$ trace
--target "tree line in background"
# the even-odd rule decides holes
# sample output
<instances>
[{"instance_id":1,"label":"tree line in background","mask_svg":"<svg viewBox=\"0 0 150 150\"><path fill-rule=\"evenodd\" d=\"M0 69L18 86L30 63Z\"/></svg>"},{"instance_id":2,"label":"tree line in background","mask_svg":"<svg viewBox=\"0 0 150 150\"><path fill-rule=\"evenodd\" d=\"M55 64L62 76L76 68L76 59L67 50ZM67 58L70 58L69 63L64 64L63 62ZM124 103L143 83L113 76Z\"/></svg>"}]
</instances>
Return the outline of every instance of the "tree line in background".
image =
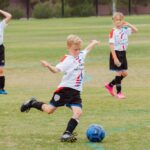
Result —
<instances>
[{"instance_id":1,"label":"tree line in background","mask_svg":"<svg viewBox=\"0 0 150 150\"><path fill-rule=\"evenodd\" d=\"M112 4L112 0L23 0L29 2L30 10L31 8L32 12L31 16L35 18L45 18L58 17L62 17L62 13L64 13L63 16L66 17L86 16L92 16L96 15L96 4L105 5L110 5ZM0 0L0 9L5 9L12 13L13 17L17 19L21 18L25 16L25 12L24 11L19 5L11 6L10 5L10 0ZM125 6L123 7L128 7L128 6L131 1L132 5L132 6L136 6L138 4L143 5L147 5L149 2L149 0L116 0L116 7ZM62 7L62 3L63 5L64 7Z\"/></svg>"},{"instance_id":2,"label":"tree line in background","mask_svg":"<svg viewBox=\"0 0 150 150\"><path fill-rule=\"evenodd\" d=\"M61 17L62 15L62 6L64 3L64 12L63 16L66 17L84 16L94 16L95 14L95 8L94 3L90 0L79 0L75 1L69 0L64 0L64 2L62 5L62 0L41 0L39 3L39 0L31 0L31 4L33 9L33 17L38 18L42 18L57 17Z\"/></svg>"}]
</instances>

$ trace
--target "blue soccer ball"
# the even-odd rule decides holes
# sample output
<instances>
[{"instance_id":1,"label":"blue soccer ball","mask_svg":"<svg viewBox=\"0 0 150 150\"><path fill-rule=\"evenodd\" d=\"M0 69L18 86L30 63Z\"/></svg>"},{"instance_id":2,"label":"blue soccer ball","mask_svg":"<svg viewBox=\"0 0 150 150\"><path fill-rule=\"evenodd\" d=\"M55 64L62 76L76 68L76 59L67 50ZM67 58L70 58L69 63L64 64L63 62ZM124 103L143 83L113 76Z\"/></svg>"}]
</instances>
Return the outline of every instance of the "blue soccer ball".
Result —
<instances>
[{"instance_id":1,"label":"blue soccer ball","mask_svg":"<svg viewBox=\"0 0 150 150\"><path fill-rule=\"evenodd\" d=\"M92 142L101 142L105 137L105 131L103 127L99 125L95 124L91 125L90 125L87 130L86 133L86 135L89 141Z\"/></svg>"}]
</instances>

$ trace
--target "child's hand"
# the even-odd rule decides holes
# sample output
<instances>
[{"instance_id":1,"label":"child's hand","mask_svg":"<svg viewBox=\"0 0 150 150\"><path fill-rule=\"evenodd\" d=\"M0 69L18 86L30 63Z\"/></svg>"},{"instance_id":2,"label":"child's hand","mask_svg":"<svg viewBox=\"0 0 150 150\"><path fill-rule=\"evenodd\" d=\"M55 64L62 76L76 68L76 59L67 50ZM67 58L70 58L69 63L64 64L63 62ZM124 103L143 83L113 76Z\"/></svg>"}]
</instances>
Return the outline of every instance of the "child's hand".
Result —
<instances>
[{"instance_id":1,"label":"child's hand","mask_svg":"<svg viewBox=\"0 0 150 150\"><path fill-rule=\"evenodd\" d=\"M41 63L44 67L49 67L51 65L46 61L42 60Z\"/></svg>"},{"instance_id":2,"label":"child's hand","mask_svg":"<svg viewBox=\"0 0 150 150\"><path fill-rule=\"evenodd\" d=\"M122 25L126 25L126 21L123 20L122 23Z\"/></svg>"},{"instance_id":3,"label":"child's hand","mask_svg":"<svg viewBox=\"0 0 150 150\"><path fill-rule=\"evenodd\" d=\"M100 45L100 41L96 40L92 40L91 42L95 45L101 46Z\"/></svg>"},{"instance_id":4,"label":"child's hand","mask_svg":"<svg viewBox=\"0 0 150 150\"><path fill-rule=\"evenodd\" d=\"M122 26L127 26L131 28L132 30L132 32L137 32L138 30L136 27L128 22L123 21Z\"/></svg>"},{"instance_id":5,"label":"child's hand","mask_svg":"<svg viewBox=\"0 0 150 150\"><path fill-rule=\"evenodd\" d=\"M122 25L125 26L129 26L129 23L125 21L124 20Z\"/></svg>"},{"instance_id":6,"label":"child's hand","mask_svg":"<svg viewBox=\"0 0 150 150\"><path fill-rule=\"evenodd\" d=\"M92 40L89 45L84 49L89 52L95 47L95 45L99 45L100 47L100 41L96 40Z\"/></svg>"},{"instance_id":7,"label":"child's hand","mask_svg":"<svg viewBox=\"0 0 150 150\"><path fill-rule=\"evenodd\" d=\"M114 59L114 62L117 67L120 67L121 66L121 62L117 59Z\"/></svg>"}]
</instances>

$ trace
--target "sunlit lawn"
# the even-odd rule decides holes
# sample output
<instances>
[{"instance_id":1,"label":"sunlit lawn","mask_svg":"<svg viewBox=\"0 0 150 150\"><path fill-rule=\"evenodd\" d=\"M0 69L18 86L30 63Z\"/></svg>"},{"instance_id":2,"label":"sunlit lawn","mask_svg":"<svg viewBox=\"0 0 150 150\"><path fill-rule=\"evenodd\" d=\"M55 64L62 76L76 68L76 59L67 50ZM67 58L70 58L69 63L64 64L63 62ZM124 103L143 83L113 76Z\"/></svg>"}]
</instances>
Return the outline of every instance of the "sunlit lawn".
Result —
<instances>
[{"instance_id":1,"label":"sunlit lawn","mask_svg":"<svg viewBox=\"0 0 150 150\"><path fill-rule=\"evenodd\" d=\"M136 25L139 30L137 34L132 35L129 40L128 56L129 66L129 76L123 82L123 91L127 98L123 101L110 96L104 88L105 82L109 81L113 78L114 74L108 70L109 47L108 46L108 34L112 27L111 17L99 17L58 19L40 20L26 20L12 21L5 31L6 58L7 63L6 70L6 88L10 94L6 95L0 95L0 150L7 150L88 150L150 150L150 101L150 69L150 52L149 48L150 30L150 16L132 16L125 19ZM67 53L66 46L66 36L72 34L78 34L83 40L83 48L87 45L90 40L95 39L101 40L102 46L94 49L87 58L85 66L86 70L84 89L82 94L83 102L83 115L76 130L78 134L78 141L72 144L68 143L62 143L58 140L66 127L66 125L72 114L69 109L62 107L51 116L32 109L29 113L20 113L19 108L23 101L35 95L38 99L48 103L53 93L60 81L62 74L52 74L40 65L40 60L47 60L53 64L57 64L62 56ZM102 143L91 143L86 139L85 132L89 125L95 123L100 124L104 127L107 135Z\"/></svg>"}]
</instances>

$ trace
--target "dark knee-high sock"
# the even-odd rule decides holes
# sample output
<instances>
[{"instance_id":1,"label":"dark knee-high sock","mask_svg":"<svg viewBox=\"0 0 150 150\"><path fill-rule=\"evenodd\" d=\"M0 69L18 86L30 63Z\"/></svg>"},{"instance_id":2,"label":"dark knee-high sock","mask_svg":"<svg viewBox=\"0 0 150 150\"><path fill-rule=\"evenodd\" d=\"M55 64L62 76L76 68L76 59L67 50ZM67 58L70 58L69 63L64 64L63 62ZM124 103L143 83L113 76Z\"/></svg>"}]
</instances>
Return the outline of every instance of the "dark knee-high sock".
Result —
<instances>
[{"instance_id":1,"label":"dark knee-high sock","mask_svg":"<svg viewBox=\"0 0 150 150\"><path fill-rule=\"evenodd\" d=\"M65 133L66 132L72 133L78 124L78 121L76 119L72 118L69 120Z\"/></svg>"},{"instance_id":2,"label":"dark knee-high sock","mask_svg":"<svg viewBox=\"0 0 150 150\"><path fill-rule=\"evenodd\" d=\"M122 76L120 76L121 80L123 80L124 76L120 75Z\"/></svg>"},{"instance_id":3,"label":"dark knee-high sock","mask_svg":"<svg viewBox=\"0 0 150 150\"><path fill-rule=\"evenodd\" d=\"M116 76L116 87L117 93L120 93L121 91L121 76Z\"/></svg>"},{"instance_id":4,"label":"dark knee-high sock","mask_svg":"<svg viewBox=\"0 0 150 150\"><path fill-rule=\"evenodd\" d=\"M113 87L116 83L116 78L114 78L109 84L110 87Z\"/></svg>"},{"instance_id":5,"label":"dark knee-high sock","mask_svg":"<svg viewBox=\"0 0 150 150\"><path fill-rule=\"evenodd\" d=\"M2 89L3 90L5 86L5 76L0 76L0 89Z\"/></svg>"},{"instance_id":6,"label":"dark knee-high sock","mask_svg":"<svg viewBox=\"0 0 150 150\"><path fill-rule=\"evenodd\" d=\"M31 106L32 107L42 111L42 105L45 104L45 103L37 101L32 101Z\"/></svg>"},{"instance_id":7,"label":"dark knee-high sock","mask_svg":"<svg viewBox=\"0 0 150 150\"><path fill-rule=\"evenodd\" d=\"M109 84L110 87L113 87L116 83L116 76ZM123 77L121 74L120 79L123 80L124 76Z\"/></svg>"}]
</instances>

